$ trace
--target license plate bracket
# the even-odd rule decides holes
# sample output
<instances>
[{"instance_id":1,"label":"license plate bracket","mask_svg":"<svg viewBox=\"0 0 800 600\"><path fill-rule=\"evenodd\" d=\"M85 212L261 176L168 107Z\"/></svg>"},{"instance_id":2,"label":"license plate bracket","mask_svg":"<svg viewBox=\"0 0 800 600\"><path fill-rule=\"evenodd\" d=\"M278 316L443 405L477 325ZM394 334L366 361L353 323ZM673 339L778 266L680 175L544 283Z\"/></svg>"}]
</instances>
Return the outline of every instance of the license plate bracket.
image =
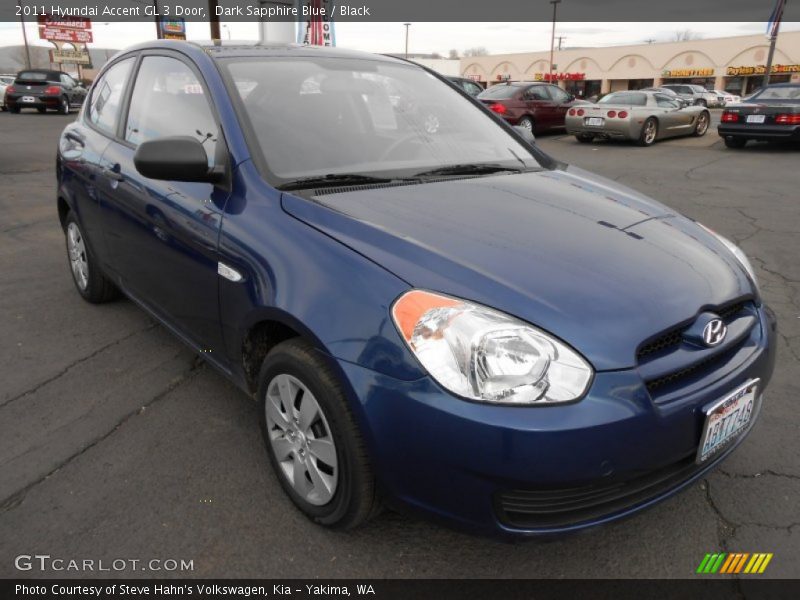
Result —
<instances>
[{"instance_id":1,"label":"license plate bracket","mask_svg":"<svg viewBox=\"0 0 800 600\"><path fill-rule=\"evenodd\" d=\"M33 103L36 101L34 97L32 96L24 96L20 99L24 103Z\"/></svg>"},{"instance_id":2,"label":"license plate bracket","mask_svg":"<svg viewBox=\"0 0 800 600\"><path fill-rule=\"evenodd\" d=\"M586 117L583 123L587 126L598 127L604 127L604 119L601 117Z\"/></svg>"},{"instance_id":3,"label":"license plate bracket","mask_svg":"<svg viewBox=\"0 0 800 600\"><path fill-rule=\"evenodd\" d=\"M762 124L765 122L765 115L761 114L762 115L748 115L746 121L747 123Z\"/></svg>"},{"instance_id":4,"label":"license plate bracket","mask_svg":"<svg viewBox=\"0 0 800 600\"><path fill-rule=\"evenodd\" d=\"M696 456L696 463L701 465L724 448L746 431L752 420L753 416L757 411L759 401L758 386L761 380L755 377L721 399L713 402L702 409L705 416L702 433Z\"/></svg>"}]
</instances>

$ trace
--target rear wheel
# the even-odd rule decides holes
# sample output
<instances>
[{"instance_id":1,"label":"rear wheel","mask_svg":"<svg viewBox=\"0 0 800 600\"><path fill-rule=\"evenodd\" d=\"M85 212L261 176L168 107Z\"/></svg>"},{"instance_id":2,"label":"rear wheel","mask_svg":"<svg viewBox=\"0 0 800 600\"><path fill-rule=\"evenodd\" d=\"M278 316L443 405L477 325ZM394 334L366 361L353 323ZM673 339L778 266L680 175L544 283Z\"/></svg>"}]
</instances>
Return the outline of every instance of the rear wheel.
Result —
<instances>
[{"instance_id":1,"label":"rear wheel","mask_svg":"<svg viewBox=\"0 0 800 600\"><path fill-rule=\"evenodd\" d=\"M524 116L518 120L517 126L521 127L527 130L534 134L534 129L535 125L533 119L528 116Z\"/></svg>"},{"instance_id":2,"label":"rear wheel","mask_svg":"<svg viewBox=\"0 0 800 600\"><path fill-rule=\"evenodd\" d=\"M710 121L710 115L707 111L703 111L698 117L696 125L692 135L700 137L705 135L708 129Z\"/></svg>"},{"instance_id":3,"label":"rear wheel","mask_svg":"<svg viewBox=\"0 0 800 600\"><path fill-rule=\"evenodd\" d=\"M310 519L327 527L344 529L356 527L374 515L380 507L375 479L367 455L364 442L349 406L343 387L329 363L305 340L294 338L277 345L267 356L260 371L258 396L261 403L260 422L270 461L283 489L297 507Z\"/></svg>"},{"instance_id":4,"label":"rear wheel","mask_svg":"<svg viewBox=\"0 0 800 600\"><path fill-rule=\"evenodd\" d=\"M700 106L707 107L707 101L704 99L699 99L696 101L696 105Z\"/></svg>"},{"instance_id":5,"label":"rear wheel","mask_svg":"<svg viewBox=\"0 0 800 600\"><path fill-rule=\"evenodd\" d=\"M68 115L70 112L70 104L68 99L66 96L62 96L59 106L59 112L64 115Z\"/></svg>"},{"instance_id":6,"label":"rear wheel","mask_svg":"<svg viewBox=\"0 0 800 600\"><path fill-rule=\"evenodd\" d=\"M638 140L637 141L638 145L643 146L650 146L655 142L658 131L658 124L655 118L650 117L644 123Z\"/></svg>"},{"instance_id":7,"label":"rear wheel","mask_svg":"<svg viewBox=\"0 0 800 600\"><path fill-rule=\"evenodd\" d=\"M41 114L43 114L46 112L46 108L44 107L37 107L37 111Z\"/></svg>"},{"instance_id":8,"label":"rear wheel","mask_svg":"<svg viewBox=\"0 0 800 600\"><path fill-rule=\"evenodd\" d=\"M725 136L724 141L726 147L735 149L739 149L744 147L747 143L747 139L745 138L730 136Z\"/></svg>"},{"instance_id":9,"label":"rear wheel","mask_svg":"<svg viewBox=\"0 0 800 600\"><path fill-rule=\"evenodd\" d=\"M65 226L67 254L73 281L80 295L87 301L91 303L103 303L112 300L118 296L118 290L114 285L100 270L87 244L80 226L71 211L66 217Z\"/></svg>"},{"instance_id":10,"label":"rear wheel","mask_svg":"<svg viewBox=\"0 0 800 600\"><path fill-rule=\"evenodd\" d=\"M14 106L7 109L13 114L19 114L21 109L20 108L19 106Z\"/></svg>"},{"instance_id":11,"label":"rear wheel","mask_svg":"<svg viewBox=\"0 0 800 600\"><path fill-rule=\"evenodd\" d=\"M594 140L594 134L588 133L580 133L575 135L575 137L579 142L584 143L588 143Z\"/></svg>"}]
</instances>

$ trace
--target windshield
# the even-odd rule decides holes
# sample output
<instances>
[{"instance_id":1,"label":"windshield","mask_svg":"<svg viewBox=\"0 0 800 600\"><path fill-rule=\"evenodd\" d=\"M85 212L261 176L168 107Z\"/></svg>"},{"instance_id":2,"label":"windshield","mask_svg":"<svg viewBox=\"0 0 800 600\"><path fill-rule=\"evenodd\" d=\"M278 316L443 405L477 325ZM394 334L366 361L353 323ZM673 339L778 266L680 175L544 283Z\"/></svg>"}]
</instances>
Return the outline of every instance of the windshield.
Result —
<instances>
[{"instance_id":1,"label":"windshield","mask_svg":"<svg viewBox=\"0 0 800 600\"><path fill-rule=\"evenodd\" d=\"M494 122L492 118L452 88L418 67L365 59L284 57L271 59L228 59L223 62L241 99L268 171L273 175L286 181L329 175L351 174L400 177L450 165L487 164L518 169L540 167L532 153Z\"/></svg>"},{"instance_id":2,"label":"windshield","mask_svg":"<svg viewBox=\"0 0 800 600\"><path fill-rule=\"evenodd\" d=\"M774 100L783 101L800 102L800 86L784 86L782 87L769 87L762 90L751 96L750 100Z\"/></svg>"},{"instance_id":3,"label":"windshield","mask_svg":"<svg viewBox=\"0 0 800 600\"><path fill-rule=\"evenodd\" d=\"M634 106L645 106L647 103L647 96L643 93L619 92L608 94L598 101L598 104L618 104Z\"/></svg>"},{"instance_id":4,"label":"windshield","mask_svg":"<svg viewBox=\"0 0 800 600\"><path fill-rule=\"evenodd\" d=\"M507 99L512 97L520 88L512 85L501 84L492 86L481 92L478 97L480 98L501 99Z\"/></svg>"}]
</instances>

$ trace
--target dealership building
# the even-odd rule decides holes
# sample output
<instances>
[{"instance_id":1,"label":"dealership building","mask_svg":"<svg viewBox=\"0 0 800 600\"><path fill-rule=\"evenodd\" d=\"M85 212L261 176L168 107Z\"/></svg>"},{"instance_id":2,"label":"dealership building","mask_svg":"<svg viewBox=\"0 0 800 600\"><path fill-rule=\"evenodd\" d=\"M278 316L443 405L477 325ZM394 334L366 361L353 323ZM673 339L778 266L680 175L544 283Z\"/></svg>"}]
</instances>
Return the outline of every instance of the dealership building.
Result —
<instances>
[{"instance_id":1,"label":"dealership building","mask_svg":"<svg viewBox=\"0 0 800 600\"><path fill-rule=\"evenodd\" d=\"M560 86L581 97L621 90L637 89L669 83L692 83L741 95L749 93L761 85L770 43L763 34L722 38L593 48L572 48L554 51L553 78ZM475 80L486 86L506 81L542 81L548 79L550 55L548 51L494 55L462 58L460 66L462 76ZM771 82L800 81L800 31L780 33L774 57Z\"/></svg>"}]
</instances>

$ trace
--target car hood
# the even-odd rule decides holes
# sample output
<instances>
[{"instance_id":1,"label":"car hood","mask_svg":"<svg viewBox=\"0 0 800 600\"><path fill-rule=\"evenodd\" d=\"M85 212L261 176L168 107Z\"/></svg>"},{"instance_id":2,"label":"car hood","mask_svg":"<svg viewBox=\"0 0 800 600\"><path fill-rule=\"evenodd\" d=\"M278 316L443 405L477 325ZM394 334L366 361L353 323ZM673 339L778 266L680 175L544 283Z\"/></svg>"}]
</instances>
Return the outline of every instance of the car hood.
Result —
<instances>
[{"instance_id":1,"label":"car hood","mask_svg":"<svg viewBox=\"0 0 800 600\"><path fill-rule=\"evenodd\" d=\"M575 167L565 169L452 180L426 184L323 191L306 199L283 193L283 209L371 259L415 287L437 291L491 306L531 323L561 338L582 353L599 371L634 367L637 347L646 339L691 318L702 309L717 306L753 293L751 285L740 265L717 239L690 220L636 192Z\"/></svg>"}]
</instances>

